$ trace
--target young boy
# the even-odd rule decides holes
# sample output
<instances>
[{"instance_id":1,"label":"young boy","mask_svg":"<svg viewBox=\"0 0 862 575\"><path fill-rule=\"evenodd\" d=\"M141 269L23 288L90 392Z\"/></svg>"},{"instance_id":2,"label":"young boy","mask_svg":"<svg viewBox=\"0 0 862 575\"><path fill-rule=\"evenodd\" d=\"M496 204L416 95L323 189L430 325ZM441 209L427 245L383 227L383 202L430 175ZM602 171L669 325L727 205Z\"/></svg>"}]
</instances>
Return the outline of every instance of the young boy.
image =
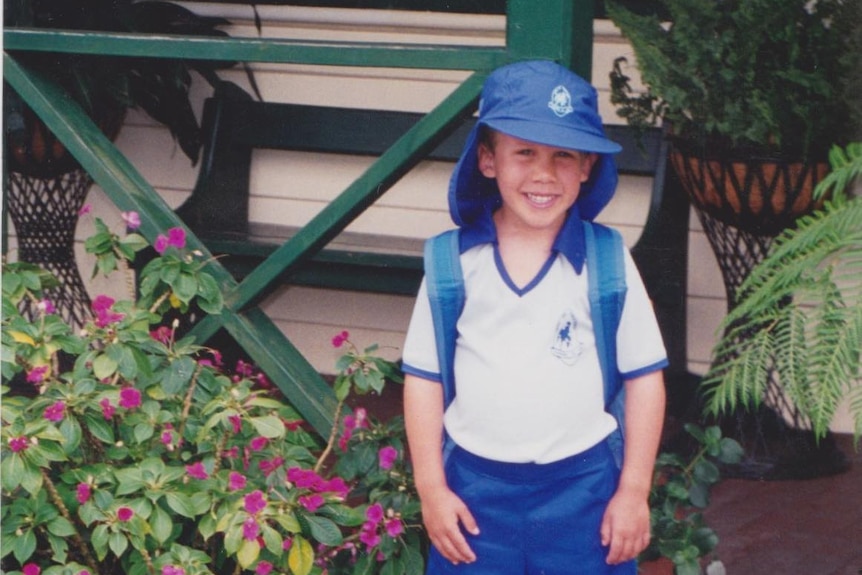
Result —
<instances>
[{"instance_id":1,"label":"young boy","mask_svg":"<svg viewBox=\"0 0 862 575\"><path fill-rule=\"evenodd\" d=\"M653 312L630 255L625 252L626 295L617 336L617 366L625 381L625 450L621 471L605 439L618 427L615 418L605 411L602 376L587 296L584 220L592 221L613 195L618 177L612 155L621 147L605 138L593 88L575 74L549 61L509 64L490 75L483 89L478 122L454 171L449 190L450 211L460 230L460 259L467 297L458 321L454 366L456 395L445 411L440 369L426 284L420 290L404 349L406 426L425 525L433 545L426 572L501 575L635 574L635 558L649 542L648 496L664 413L663 369L668 362ZM443 433L455 446L442 456Z\"/></svg>"}]
</instances>

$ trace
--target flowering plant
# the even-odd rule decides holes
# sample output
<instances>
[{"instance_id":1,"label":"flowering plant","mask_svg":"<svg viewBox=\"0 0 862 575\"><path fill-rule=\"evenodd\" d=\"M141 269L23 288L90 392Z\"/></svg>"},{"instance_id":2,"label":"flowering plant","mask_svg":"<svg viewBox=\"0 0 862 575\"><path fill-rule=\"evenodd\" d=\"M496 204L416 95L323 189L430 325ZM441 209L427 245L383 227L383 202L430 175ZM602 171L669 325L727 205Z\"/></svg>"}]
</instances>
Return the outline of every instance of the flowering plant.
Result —
<instances>
[{"instance_id":1,"label":"flowering plant","mask_svg":"<svg viewBox=\"0 0 862 575\"><path fill-rule=\"evenodd\" d=\"M176 325L160 325L166 310L194 305L215 314L223 305L216 282L204 270L200 255L187 252L183 231L177 227L155 241L157 256L141 271L139 301L117 301L104 295L94 298L91 318L77 334L57 316L42 292L56 281L37 267L22 263L4 264L2 294L2 456L0 481L3 490L1 559L3 573L33 575L124 573L131 575L199 575L216 573L309 574L381 573L385 575L422 573L423 567L419 506L406 456L401 418L378 423L361 407L349 412L345 407L349 395L381 390L386 380L399 380L397 367L375 356L375 346L360 352L343 331L332 343L346 347L334 385L339 404L331 436L323 439L308 430L299 413L250 365L240 360L234 370L225 370L220 352L178 335ZM113 272L147 244L138 234L119 236L99 221L86 247L97 256L97 271ZM24 298L38 303L36 317L24 318L17 309ZM125 225L139 225L137 214L124 214Z\"/></svg>"}]
</instances>

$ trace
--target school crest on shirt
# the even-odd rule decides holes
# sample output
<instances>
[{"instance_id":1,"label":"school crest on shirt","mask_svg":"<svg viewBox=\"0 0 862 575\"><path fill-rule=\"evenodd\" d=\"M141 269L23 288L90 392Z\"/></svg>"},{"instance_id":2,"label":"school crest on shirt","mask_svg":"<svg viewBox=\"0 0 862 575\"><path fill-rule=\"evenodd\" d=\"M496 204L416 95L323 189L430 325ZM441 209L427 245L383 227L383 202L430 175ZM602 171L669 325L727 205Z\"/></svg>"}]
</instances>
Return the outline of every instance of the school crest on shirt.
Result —
<instances>
[{"instance_id":1,"label":"school crest on shirt","mask_svg":"<svg viewBox=\"0 0 862 575\"><path fill-rule=\"evenodd\" d=\"M556 327L554 342L551 348L551 353L556 357L568 365L573 365L577 361L581 354L584 344L576 339L577 320L571 311L565 311L558 321Z\"/></svg>"}]
</instances>

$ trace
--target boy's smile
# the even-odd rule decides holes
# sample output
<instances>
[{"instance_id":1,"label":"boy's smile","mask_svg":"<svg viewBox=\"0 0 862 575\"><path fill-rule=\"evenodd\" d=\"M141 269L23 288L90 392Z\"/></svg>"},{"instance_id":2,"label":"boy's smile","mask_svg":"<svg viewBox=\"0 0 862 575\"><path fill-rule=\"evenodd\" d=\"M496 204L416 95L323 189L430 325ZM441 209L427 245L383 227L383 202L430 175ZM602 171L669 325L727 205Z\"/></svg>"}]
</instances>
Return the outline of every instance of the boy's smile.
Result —
<instances>
[{"instance_id":1,"label":"boy's smile","mask_svg":"<svg viewBox=\"0 0 862 575\"><path fill-rule=\"evenodd\" d=\"M596 159L596 155L530 142L499 132L491 134L491 143L479 145L479 169L485 177L495 178L502 197L503 205L498 216L502 224L519 228L545 231L555 234L560 228L569 209L578 198L581 184L589 178L591 168Z\"/></svg>"}]
</instances>

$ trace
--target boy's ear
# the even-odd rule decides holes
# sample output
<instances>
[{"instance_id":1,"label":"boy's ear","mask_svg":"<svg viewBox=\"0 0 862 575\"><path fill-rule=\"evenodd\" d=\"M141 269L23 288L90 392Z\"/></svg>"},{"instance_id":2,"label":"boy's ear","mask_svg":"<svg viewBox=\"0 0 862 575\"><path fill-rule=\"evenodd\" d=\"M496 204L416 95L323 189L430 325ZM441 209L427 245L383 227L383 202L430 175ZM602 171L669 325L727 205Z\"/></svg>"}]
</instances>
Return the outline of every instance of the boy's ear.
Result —
<instances>
[{"instance_id":1,"label":"boy's ear","mask_svg":"<svg viewBox=\"0 0 862 575\"><path fill-rule=\"evenodd\" d=\"M598 159L598 154L594 153L583 153L581 176L581 183L586 182L590 177L594 166Z\"/></svg>"},{"instance_id":2,"label":"boy's ear","mask_svg":"<svg viewBox=\"0 0 862 575\"><path fill-rule=\"evenodd\" d=\"M477 148L477 157L478 167L481 173L487 178L495 178L496 175L493 151L484 143L480 143Z\"/></svg>"}]
</instances>

